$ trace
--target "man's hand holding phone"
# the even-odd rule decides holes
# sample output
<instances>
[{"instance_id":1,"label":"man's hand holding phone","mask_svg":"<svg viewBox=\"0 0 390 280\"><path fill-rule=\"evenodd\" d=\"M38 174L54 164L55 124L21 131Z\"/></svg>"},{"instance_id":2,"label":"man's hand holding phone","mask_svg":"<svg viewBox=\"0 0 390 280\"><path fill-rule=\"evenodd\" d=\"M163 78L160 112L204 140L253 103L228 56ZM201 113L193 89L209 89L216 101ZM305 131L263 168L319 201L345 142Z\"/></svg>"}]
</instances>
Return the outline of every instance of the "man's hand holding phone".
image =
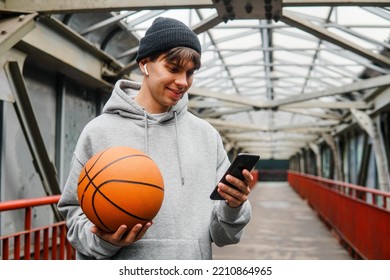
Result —
<instances>
[{"instance_id":1,"label":"man's hand holding phone","mask_svg":"<svg viewBox=\"0 0 390 280\"><path fill-rule=\"evenodd\" d=\"M232 187L220 181L217 186L217 191L221 197L225 200L228 205L233 208L238 207L246 201L250 192L250 188L249 186L253 180L253 176L247 169L243 169L242 174L245 180L241 180L229 174L225 176L225 180L235 187Z\"/></svg>"},{"instance_id":2,"label":"man's hand holding phone","mask_svg":"<svg viewBox=\"0 0 390 280\"><path fill-rule=\"evenodd\" d=\"M254 167L260 158L258 155L248 154L244 153L240 153L234 160L229 167L224 175L219 182L210 196L211 199L216 200L225 200L229 206L234 207L238 207L247 200L248 196L250 192L250 186L253 180L253 176L250 172Z\"/></svg>"}]
</instances>

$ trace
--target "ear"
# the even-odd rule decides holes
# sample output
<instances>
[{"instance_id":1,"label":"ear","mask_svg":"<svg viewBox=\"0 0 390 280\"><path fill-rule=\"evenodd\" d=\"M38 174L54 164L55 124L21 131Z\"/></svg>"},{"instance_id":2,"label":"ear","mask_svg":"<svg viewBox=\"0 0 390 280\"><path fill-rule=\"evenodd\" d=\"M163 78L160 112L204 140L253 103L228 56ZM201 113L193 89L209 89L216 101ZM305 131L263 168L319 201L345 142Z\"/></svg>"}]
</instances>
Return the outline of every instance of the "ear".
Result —
<instances>
[{"instance_id":1,"label":"ear","mask_svg":"<svg viewBox=\"0 0 390 280\"><path fill-rule=\"evenodd\" d=\"M147 69L147 65L146 67L148 61L147 60L143 60L139 62L139 66L141 70L141 72L143 72L147 77L149 74Z\"/></svg>"},{"instance_id":2,"label":"ear","mask_svg":"<svg viewBox=\"0 0 390 280\"><path fill-rule=\"evenodd\" d=\"M149 74L147 68L147 66L146 62L143 66L145 75L148 76L149 76Z\"/></svg>"}]
</instances>

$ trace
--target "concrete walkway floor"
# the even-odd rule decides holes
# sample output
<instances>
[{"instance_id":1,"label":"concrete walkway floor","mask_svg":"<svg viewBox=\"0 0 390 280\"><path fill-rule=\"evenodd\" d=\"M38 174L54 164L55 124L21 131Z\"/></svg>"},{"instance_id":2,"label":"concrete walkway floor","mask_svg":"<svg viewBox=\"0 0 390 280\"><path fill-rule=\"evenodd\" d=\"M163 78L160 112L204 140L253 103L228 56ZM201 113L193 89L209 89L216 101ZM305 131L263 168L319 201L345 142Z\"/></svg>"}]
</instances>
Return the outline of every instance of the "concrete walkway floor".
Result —
<instances>
[{"instance_id":1,"label":"concrete walkway floor","mask_svg":"<svg viewBox=\"0 0 390 280\"><path fill-rule=\"evenodd\" d=\"M250 196L253 211L252 220L246 227L240 243L220 248L213 246L213 258L216 259L276 260L347 260L351 258L345 249L341 247L337 240L309 206L306 201L302 200L286 182L258 182L254 188Z\"/></svg>"}]
</instances>

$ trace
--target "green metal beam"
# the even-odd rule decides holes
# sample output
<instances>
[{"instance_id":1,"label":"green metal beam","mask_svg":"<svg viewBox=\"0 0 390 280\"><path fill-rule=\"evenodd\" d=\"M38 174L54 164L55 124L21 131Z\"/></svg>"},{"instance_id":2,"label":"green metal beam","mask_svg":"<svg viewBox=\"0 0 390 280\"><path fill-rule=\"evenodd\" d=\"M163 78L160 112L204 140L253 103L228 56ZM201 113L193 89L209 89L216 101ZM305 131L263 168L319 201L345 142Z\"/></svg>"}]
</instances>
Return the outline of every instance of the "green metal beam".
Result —
<instances>
[{"instance_id":1,"label":"green metal beam","mask_svg":"<svg viewBox=\"0 0 390 280\"><path fill-rule=\"evenodd\" d=\"M61 192L57 178L57 173L55 167L51 161L47 152L33 109L32 105L30 101L26 85L20 68L18 62L14 61L10 61L5 65L5 69L15 99L14 106L15 110L24 134L33 159L33 163L37 172L39 175L43 185L46 195L56 195L61 194ZM56 207L54 205L53 210L55 217L59 222L62 218Z\"/></svg>"},{"instance_id":2,"label":"green metal beam","mask_svg":"<svg viewBox=\"0 0 390 280\"><path fill-rule=\"evenodd\" d=\"M41 0L37 1L25 0L5 0L5 8L8 9L23 11L35 11L43 13L72 13L83 12L106 11L134 10L157 9L175 9L180 8L184 9L195 8L209 8L213 7L212 0L197 0L193 1L189 0L172 0L168 1L160 0L148 1L126 0L85 0L81 1L67 0L57 1L59 0Z\"/></svg>"}]
</instances>

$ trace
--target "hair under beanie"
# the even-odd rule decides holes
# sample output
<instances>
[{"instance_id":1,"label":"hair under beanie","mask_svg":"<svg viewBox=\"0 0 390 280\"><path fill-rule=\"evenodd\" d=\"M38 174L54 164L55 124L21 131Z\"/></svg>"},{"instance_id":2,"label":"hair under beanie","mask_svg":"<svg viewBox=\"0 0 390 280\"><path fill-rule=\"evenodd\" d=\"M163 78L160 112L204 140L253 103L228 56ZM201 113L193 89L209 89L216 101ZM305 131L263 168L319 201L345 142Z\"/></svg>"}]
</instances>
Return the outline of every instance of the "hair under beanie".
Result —
<instances>
[{"instance_id":1,"label":"hair under beanie","mask_svg":"<svg viewBox=\"0 0 390 280\"><path fill-rule=\"evenodd\" d=\"M201 44L196 34L187 26L183 23L175 19L163 17L158 17L153 22L146 32L144 37L140 41L139 47L136 59L137 63L142 59L153 55L158 54L179 46L192 48L201 55Z\"/></svg>"}]
</instances>

